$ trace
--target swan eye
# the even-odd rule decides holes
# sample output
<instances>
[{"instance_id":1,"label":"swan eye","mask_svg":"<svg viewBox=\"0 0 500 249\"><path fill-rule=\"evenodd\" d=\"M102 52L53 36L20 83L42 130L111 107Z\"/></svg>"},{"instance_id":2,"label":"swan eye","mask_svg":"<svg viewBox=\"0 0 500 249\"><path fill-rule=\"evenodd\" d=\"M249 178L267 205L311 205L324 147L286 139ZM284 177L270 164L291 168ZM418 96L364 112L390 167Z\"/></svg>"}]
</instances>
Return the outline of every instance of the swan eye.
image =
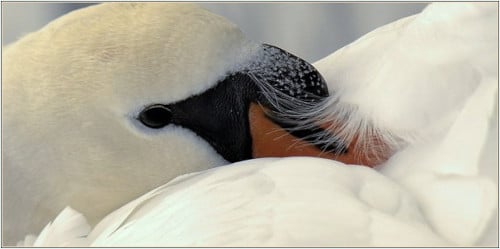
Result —
<instances>
[{"instance_id":1,"label":"swan eye","mask_svg":"<svg viewBox=\"0 0 500 249\"><path fill-rule=\"evenodd\" d=\"M171 123L172 119L172 113L170 109L166 106L160 104L157 104L146 107L144 110L143 109L139 115L138 120L147 127L156 129L161 128Z\"/></svg>"}]
</instances>

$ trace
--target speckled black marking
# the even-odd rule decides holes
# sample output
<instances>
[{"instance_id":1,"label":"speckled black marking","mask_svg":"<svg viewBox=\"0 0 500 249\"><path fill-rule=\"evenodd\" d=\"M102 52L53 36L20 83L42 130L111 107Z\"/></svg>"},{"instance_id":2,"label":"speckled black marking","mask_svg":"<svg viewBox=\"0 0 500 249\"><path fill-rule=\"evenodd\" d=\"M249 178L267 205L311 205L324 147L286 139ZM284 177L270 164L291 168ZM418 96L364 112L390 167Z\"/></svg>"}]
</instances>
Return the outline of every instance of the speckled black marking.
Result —
<instances>
[{"instance_id":1,"label":"speckled black marking","mask_svg":"<svg viewBox=\"0 0 500 249\"><path fill-rule=\"evenodd\" d=\"M288 52L277 47L265 44L262 51L264 59L250 63L245 71L253 75L259 80L263 80L277 90L291 97L306 101L316 101L328 96L328 90L325 81L319 73L313 66L296 56Z\"/></svg>"}]
</instances>

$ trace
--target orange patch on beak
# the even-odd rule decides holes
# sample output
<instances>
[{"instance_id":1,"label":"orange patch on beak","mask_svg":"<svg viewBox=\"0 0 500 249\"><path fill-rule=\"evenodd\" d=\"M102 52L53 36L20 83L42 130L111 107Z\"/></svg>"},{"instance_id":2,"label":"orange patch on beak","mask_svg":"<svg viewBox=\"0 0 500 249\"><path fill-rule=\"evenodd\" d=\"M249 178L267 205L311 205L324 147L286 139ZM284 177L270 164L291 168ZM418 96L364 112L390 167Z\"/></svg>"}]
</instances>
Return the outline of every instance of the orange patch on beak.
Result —
<instances>
[{"instance_id":1,"label":"orange patch on beak","mask_svg":"<svg viewBox=\"0 0 500 249\"><path fill-rule=\"evenodd\" d=\"M254 158L267 157L307 156L318 157L336 160L348 164L363 165L373 167L382 162L367 156L363 156L355 150L356 139L349 145L346 153L339 154L335 154L331 152L324 152L314 145L292 135L265 116L264 109L259 105L251 102L249 113L250 130L252 138L252 154ZM389 157L383 156L379 158L387 158Z\"/></svg>"}]
</instances>

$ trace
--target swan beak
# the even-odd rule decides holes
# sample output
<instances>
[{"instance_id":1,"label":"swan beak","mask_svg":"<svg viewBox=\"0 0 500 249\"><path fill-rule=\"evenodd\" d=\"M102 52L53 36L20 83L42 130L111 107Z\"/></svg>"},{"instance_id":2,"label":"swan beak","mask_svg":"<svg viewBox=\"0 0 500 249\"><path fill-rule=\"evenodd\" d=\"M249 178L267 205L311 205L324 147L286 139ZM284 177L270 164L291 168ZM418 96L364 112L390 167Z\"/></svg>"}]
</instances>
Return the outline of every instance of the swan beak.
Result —
<instances>
[{"instance_id":1,"label":"swan beak","mask_svg":"<svg viewBox=\"0 0 500 249\"><path fill-rule=\"evenodd\" d=\"M249 115L250 131L252 138L252 158L275 157L306 156L325 158L339 161L348 164L362 165L366 166L373 167L381 163L382 158L357 153L355 146L355 141L350 145L346 145L338 143L334 143L328 148L326 148L308 141L302 137L294 135L268 117L266 109L259 104L251 103L249 110ZM323 129L319 127L316 129Z\"/></svg>"},{"instance_id":2,"label":"swan beak","mask_svg":"<svg viewBox=\"0 0 500 249\"><path fill-rule=\"evenodd\" d=\"M335 159L335 155L328 152L323 152L316 146L304 140L294 136L267 117L264 107L252 102L249 111L249 120L252 139L252 155L254 158L269 157L305 156L321 157L326 158Z\"/></svg>"},{"instance_id":3,"label":"swan beak","mask_svg":"<svg viewBox=\"0 0 500 249\"><path fill-rule=\"evenodd\" d=\"M341 155L330 152L325 152L317 146L291 134L285 129L271 120L266 114L265 108L258 104L252 103L249 110L249 116L250 130L252 138L252 158L271 157L306 156L321 157L331 159L337 159Z\"/></svg>"}]
</instances>

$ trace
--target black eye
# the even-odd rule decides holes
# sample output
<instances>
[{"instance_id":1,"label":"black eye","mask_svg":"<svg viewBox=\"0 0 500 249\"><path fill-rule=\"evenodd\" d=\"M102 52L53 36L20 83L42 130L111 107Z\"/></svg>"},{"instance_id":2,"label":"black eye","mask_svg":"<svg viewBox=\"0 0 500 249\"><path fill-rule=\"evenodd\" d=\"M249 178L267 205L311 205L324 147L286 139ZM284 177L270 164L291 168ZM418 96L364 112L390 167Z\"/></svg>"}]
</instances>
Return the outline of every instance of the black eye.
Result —
<instances>
[{"instance_id":1,"label":"black eye","mask_svg":"<svg viewBox=\"0 0 500 249\"><path fill-rule=\"evenodd\" d=\"M171 122L172 118L172 114L171 110L167 107L163 105L159 104L155 104L147 107L140 113L138 118L141 122L143 124L148 127L158 129L156 128L161 128L167 125Z\"/></svg>"}]
</instances>

